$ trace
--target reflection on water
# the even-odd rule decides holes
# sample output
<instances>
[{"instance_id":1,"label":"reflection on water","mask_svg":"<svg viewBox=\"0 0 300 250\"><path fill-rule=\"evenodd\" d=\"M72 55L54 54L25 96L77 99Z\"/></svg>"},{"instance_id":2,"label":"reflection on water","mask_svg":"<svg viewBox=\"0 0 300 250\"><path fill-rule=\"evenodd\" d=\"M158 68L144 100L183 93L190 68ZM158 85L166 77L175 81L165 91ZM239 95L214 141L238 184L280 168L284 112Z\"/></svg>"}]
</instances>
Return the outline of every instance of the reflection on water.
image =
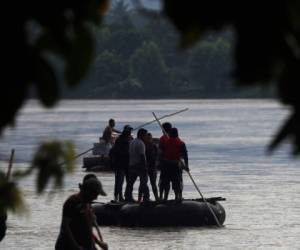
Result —
<instances>
[{"instance_id":1,"label":"reflection on water","mask_svg":"<svg viewBox=\"0 0 300 250\"><path fill-rule=\"evenodd\" d=\"M265 156L264 150L272 135L288 112L274 102L266 100L180 100L142 101L64 101L54 110L44 110L35 102L29 103L18 118L16 128L6 130L0 144L0 160L7 160L11 148L16 148L16 160L15 169L26 167L37 144L41 140L57 138L71 140L75 143L78 153L85 151L97 140L108 119L112 117L117 120L117 129L128 123L135 127L152 119L152 110L161 116L188 107L189 111L168 119L178 127L180 135L187 145L189 151L191 172L204 196L222 196L228 200L221 202L227 213L224 228L142 228L102 227L102 232L111 249L261 249L300 249L298 237L300 233L300 173L299 162L291 160L288 155L289 146L285 145L271 157ZM76 173L67 177L63 191L54 195L37 196L34 191L34 180L33 175L19 183L24 192L31 213L23 217L9 215L7 237L0 244L1 250L22 249L53 249L60 225L62 204L67 197L78 190L78 185L84 174L81 169L82 159L78 159ZM97 173L110 197L100 198L99 201L108 201L112 198L113 176L109 173ZM188 176L184 174L184 198L197 198L198 194ZM156 123L147 127L156 137L161 133ZM4 168L6 164L2 163L0 167Z\"/></svg>"}]
</instances>

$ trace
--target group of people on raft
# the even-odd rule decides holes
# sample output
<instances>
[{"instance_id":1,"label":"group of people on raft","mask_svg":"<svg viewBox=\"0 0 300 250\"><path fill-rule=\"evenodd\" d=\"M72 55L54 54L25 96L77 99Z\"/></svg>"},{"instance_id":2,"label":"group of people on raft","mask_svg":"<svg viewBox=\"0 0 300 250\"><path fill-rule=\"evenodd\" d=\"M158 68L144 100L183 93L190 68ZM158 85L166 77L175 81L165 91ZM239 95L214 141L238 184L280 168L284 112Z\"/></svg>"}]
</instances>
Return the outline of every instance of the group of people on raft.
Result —
<instances>
[{"instance_id":1,"label":"group of people on raft","mask_svg":"<svg viewBox=\"0 0 300 250\"><path fill-rule=\"evenodd\" d=\"M114 142L110 151L111 164L115 172L115 180L114 195L116 201L124 201L133 202L133 186L138 176L140 181L138 201L148 202L150 199L148 184L148 178L150 178L153 193L156 200L167 200L171 183L174 191L176 200L181 201L182 197L182 169L189 171L188 164L188 156L185 144L179 137L177 128L173 128L171 123L167 122L162 125L164 134L160 137L158 148L153 142L152 135L146 129L142 128L138 130L136 138L132 138L132 127L128 125L124 126L123 130ZM98 195L107 196L99 179L93 174L87 174L79 186L79 192L68 197L63 206L61 228L55 246L56 250L86 249L95 250L97 244L101 249L108 250L108 244L104 241L98 226L95 214L91 205L92 201L96 200ZM115 122L111 119L103 134L106 140L112 139L112 132L119 132L114 129ZM158 162L159 162L160 172L159 193L156 185L157 171ZM123 183L126 178L125 198L123 195Z\"/></svg>"},{"instance_id":2,"label":"group of people on raft","mask_svg":"<svg viewBox=\"0 0 300 250\"><path fill-rule=\"evenodd\" d=\"M188 162L188 155L185 143L179 137L177 128L173 127L171 123L167 122L162 124L163 135L160 137L158 147L153 141L152 134L142 127L138 130L136 139L132 137L133 128L129 125L125 125L122 132L114 129L115 121L110 118L109 124L105 129L101 138L108 142L113 139L112 132L121 132L110 149L109 156L111 162L111 166L115 173L114 198L115 201L124 201L131 202L135 201L132 194L134 184L138 176L140 181L138 196L138 202L144 202L149 201L150 197L148 183L148 179L150 179L152 190L156 201L167 201L171 184L175 194L175 200L179 201L182 200L183 181L182 174L183 169L189 171ZM157 169L160 168L159 187L159 193L157 186ZM123 185L126 178L126 188L123 196Z\"/></svg>"}]
</instances>

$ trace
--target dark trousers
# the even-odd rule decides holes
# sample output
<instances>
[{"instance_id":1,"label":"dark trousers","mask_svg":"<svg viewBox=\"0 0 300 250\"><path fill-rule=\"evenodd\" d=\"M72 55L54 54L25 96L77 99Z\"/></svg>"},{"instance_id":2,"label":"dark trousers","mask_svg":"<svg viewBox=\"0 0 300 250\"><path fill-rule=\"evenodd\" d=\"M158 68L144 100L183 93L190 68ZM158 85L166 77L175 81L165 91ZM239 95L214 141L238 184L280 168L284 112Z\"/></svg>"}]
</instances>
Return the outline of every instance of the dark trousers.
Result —
<instances>
[{"instance_id":1,"label":"dark trousers","mask_svg":"<svg viewBox=\"0 0 300 250\"><path fill-rule=\"evenodd\" d=\"M162 161L160 164L160 170L159 185L159 189L160 197L162 200L165 196L165 199L167 199L169 193L170 187L170 178L166 175L168 174L167 172L165 163Z\"/></svg>"},{"instance_id":2,"label":"dark trousers","mask_svg":"<svg viewBox=\"0 0 300 250\"><path fill-rule=\"evenodd\" d=\"M123 169L118 169L116 170L115 171L115 179L114 192L114 196L119 198L123 197L123 185L126 174L126 171Z\"/></svg>"},{"instance_id":3,"label":"dark trousers","mask_svg":"<svg viewBox=\"0 0 300 250\"><path fill-rule=\"evenodd\" d=\"M181 194L183 189L183 182L182 175L182 171L179 167L178 164L170 161L169 163L167 160L164 164L164 169L162 173L160 174L164 175L162 177L163 181L162 182L164 187L169 189L170 187L170 183L172 183L172 188L174 191L176 197L176 194Z\"/></svg>"},{"instance_id":4,"label":"dark trousers","mask_svg":"<svg viewBox=\"0 0 300 250\"><path fill-rule=\"evenodd\" d=\"M148 200L149 198L149 189L147 184L148 180L148 175L146 169L137 167L135 166L131 166L129 167L128 176L128 181L126 186L125 195L125 199L129 200L133 199L132 195L133 189L134 184L137 178L138 176L140 180L139 190L139 193L142 194L144 200Z\"/></svg>"}]
</instances>

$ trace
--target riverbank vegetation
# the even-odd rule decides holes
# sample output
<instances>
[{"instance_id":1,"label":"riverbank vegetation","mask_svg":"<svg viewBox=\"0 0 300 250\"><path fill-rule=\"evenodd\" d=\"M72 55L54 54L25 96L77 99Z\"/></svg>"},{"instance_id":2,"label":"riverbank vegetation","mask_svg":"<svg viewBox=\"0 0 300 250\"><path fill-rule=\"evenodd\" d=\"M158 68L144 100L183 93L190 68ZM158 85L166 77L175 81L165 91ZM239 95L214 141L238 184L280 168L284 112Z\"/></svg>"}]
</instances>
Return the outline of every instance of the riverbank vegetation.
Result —
<instances>
[{"instance_id":1,"label":"riverbank vegetation","mask_svg":"<svg viewBox=\"0 0 300 250\"><path fill-rule=\"evenodd\" d=\"M107 16L103 25L93 30L96 38L96 55L89 74L82 84L71 91L64 89L63 98L99 98L103 99L118 98L233 98L253 98L274 97L274 89L267 87L258 87L244 90L233 85L232 77L233 65L233 50L234 40L233 33L229 30L219 33L208 33L202 42L187 50L179 50L178 46L179 34L163 15L157 18L150 18L140 13L122 1L117 1L112 7Z\"/></svg>"}]
</instances>

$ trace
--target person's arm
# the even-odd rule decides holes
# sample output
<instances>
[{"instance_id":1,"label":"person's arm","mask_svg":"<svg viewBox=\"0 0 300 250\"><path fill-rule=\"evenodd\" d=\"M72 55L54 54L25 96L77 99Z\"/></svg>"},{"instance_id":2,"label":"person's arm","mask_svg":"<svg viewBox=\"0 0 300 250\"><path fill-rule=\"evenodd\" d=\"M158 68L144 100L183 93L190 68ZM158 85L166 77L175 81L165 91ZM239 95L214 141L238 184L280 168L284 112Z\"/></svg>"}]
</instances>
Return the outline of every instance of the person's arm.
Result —
<instances>
[{"instance_id":1,"label":"person's arm","mask_svg":"<svg viewBox=\"0 0 300 250\"><path fill-rule=\"evenodd\" d=\"M108 249L108 245L107 243L102 240L104 239L99 239L94 235L93 234L93 238L96 244L99 245L100 248L104 250L107 250ZM96 227L97 233L99 229L98 230ZM101 235L101 234L99 234L99 238ZM100 233L100 230L99 232Z\"/></svg>"},{"instance_id":2,"label":"person's arm","mask_svg":"<svg viewBox=\"0 0 300 250\"><path fill-rule=\"evenodd\" d=\"M185 143L183 143L181 147L181 156L184 160L185 167L183 168L187 171L189 171L188 156L187 149Z\"/></svg>"},{"instance_id":3,"label":"person's arm","mask_svg":"<svg viewBox=\"0 0 300 250\"><path fill-rule=\"evenodd\" d=\"M116 133L121 134L122 132L121 131L114 128L112 128L112 131Z\"/></svg>"},{"instance_id":4,"label":"person's arm","mask_svg":"<svg viewBox=\"0 0 300 250\"><path fill-rule=\"evenodd\" d=\"M139 152L141 165L145 168L147 167L146 155L146 151L144 142L141 142L138 148Z\"/></svg>"},{"instance_id":5,"label":"person's arm","mask_svg":"<svg viewBox=\"0 0 300 250\"><path fill-rule=\"evenodd\" d=\"M108 248L108 244L106 242L102 241L99 240L99 239L95 237L94 239L96 244L99 245L100 248L104 250L107 250Z\"/></svg>"},{"instance_id":6,"label":"person's arm","mask_svg":"<svg viewBox=\"0 0 300 250\"><path fill-rule=\"evenodd\" d=\"M103 238L98 225L97 220L97 219L94 213L93 214L93 225L95 228L97 232L99 238L97 238L93 233L93 237L94 239L96 244L97 244L102 248L100 249L106 250L108 249L108 245L107 243L103 241Z\"/></svg>"}]
</instances>

